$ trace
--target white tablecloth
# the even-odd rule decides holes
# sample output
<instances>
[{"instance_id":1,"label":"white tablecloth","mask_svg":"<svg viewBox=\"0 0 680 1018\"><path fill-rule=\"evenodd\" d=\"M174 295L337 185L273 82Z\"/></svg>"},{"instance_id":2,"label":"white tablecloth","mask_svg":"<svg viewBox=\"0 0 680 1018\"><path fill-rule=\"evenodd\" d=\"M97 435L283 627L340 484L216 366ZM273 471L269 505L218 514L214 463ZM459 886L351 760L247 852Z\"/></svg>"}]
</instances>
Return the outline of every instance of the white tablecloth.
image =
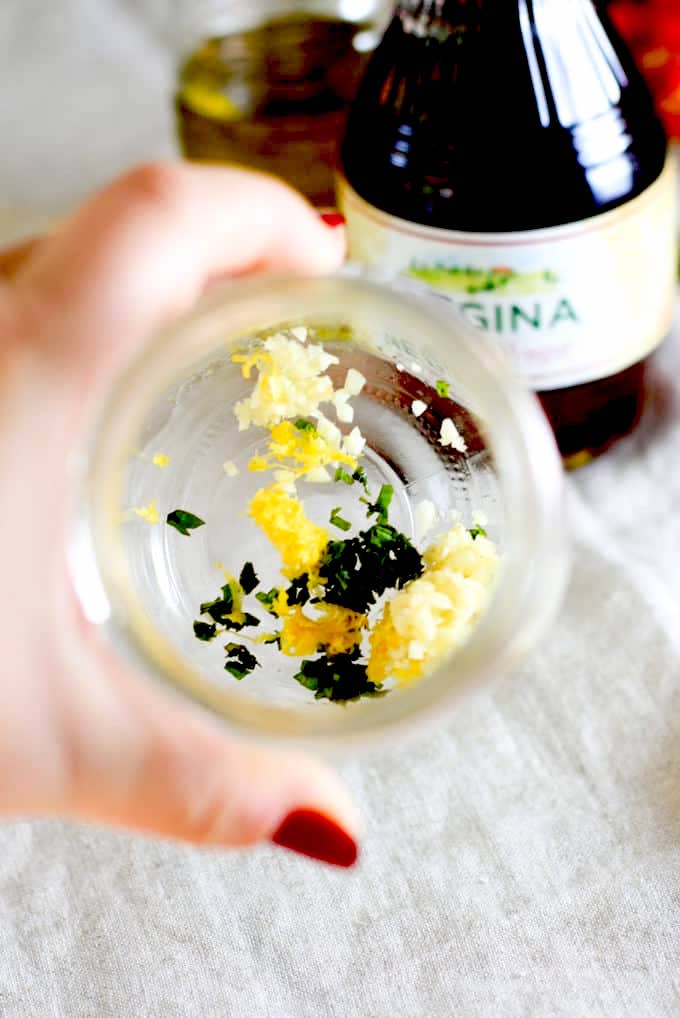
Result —
<instances>
[{"instance_id":1,"label":"white tablecloth","mask_svg":"<svg viewBox=\"0 0 680 1018\"><path fill-rule=\"evenodd\" d=\"M471 699L436 732L419 743L348 762L341 768L361 807L365 824L363 859L354 872L336 872L272 848L246 853L203 852L165 843L54 822L6 824L0 828L0 1015L4 1018L138 1018L251 1018L554 1018L670 1018L680 1013L680 322L657 359L654 396L641 429L617 450L569 480L575 563L571 585L557 624L523 670ZM0 15L0 223L5 238L26 232L133 161L173 151L168 96L174 54L163 25L173 0L59 0L4 0Z\"/></svg>"}]
</instances>

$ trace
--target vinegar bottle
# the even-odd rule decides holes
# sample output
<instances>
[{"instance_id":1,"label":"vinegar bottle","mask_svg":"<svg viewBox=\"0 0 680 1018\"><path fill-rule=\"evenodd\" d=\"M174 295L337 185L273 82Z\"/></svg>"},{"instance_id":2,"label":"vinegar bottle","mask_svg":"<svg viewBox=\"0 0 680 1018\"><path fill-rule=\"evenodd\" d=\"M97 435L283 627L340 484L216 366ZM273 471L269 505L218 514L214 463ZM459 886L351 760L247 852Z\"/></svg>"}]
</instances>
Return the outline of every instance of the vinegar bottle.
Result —
<instances>
[{"instance_id":1,"label":"vinegar bottle","mask_svg":"<svg viewBox=\"0 0 680 1018\"><path fill-rule=\"evenodd\" d=\"M632 430L641 415L647 359L670 328L675 300L675 177L665 135L644 82L603 8L589 0L403 0L371 58L350 116L341 150L339 200L347 218L351 256L420 278L454 301L467 321L497 337L542 401L567 466L580 466Z\"/></svg>"}]
</instances>

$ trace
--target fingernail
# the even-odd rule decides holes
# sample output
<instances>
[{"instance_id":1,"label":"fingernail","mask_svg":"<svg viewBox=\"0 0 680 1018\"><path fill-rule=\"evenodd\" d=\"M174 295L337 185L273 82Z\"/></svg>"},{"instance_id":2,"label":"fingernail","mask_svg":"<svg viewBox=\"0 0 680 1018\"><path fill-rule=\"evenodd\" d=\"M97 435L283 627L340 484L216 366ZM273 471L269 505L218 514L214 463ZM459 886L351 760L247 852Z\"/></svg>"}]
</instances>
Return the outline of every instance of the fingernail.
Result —
<instances>
[{"instance_id":1,"label":"fingernail","mask_svg":"<svg viewBox=\"0 0 680 1018\"><path fill-rule=\"evenodd\" d=\"M272 842L278 845L320 861L346 868L352 866L356 861L358 853L357 844L351 836L332 820L325 816L312 810L298 809L288 814L272 837Z\"/></svg>"},{"instance_id":2,"label":"fingernail","mask_svg":"<svg viewBox=\"0 0 680 1018\"><path fill-rule=\"evenodd\" d=\"M319 214L321 219L329 228L335 228L345 224L345 218L342 213L335 211L325 212Z\"/></svg>"}]
</instances>

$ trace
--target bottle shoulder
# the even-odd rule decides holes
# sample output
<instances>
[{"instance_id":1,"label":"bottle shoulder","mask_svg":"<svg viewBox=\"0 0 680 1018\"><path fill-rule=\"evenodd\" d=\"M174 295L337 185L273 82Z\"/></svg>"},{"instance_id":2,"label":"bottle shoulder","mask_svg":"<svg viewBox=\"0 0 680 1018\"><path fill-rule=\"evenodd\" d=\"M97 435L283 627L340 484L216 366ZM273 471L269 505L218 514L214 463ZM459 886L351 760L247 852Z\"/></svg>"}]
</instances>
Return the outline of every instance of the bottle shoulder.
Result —
<instances>
[{"instance_id":1,"label":"bottle shoulder","mask_svg":"<svg viewBox=\"0 0 680 1018\"><path fill-rule=\"evenodd\" d=\"M435 39L409 35L395 19L371 61L349 121L341 152L341 170L360 197L392 214L424 224L482 232L531 229L577 221L617 207L644 191L662 173L668 144L650 96L630 57L600 19L576 25L580 33L573 39L564 24L553 24L527 34L519 16L507 17L503 26L489 22ZM572 10L592 8L592 4L575 0Z\"/></svg>"}]
</instances>

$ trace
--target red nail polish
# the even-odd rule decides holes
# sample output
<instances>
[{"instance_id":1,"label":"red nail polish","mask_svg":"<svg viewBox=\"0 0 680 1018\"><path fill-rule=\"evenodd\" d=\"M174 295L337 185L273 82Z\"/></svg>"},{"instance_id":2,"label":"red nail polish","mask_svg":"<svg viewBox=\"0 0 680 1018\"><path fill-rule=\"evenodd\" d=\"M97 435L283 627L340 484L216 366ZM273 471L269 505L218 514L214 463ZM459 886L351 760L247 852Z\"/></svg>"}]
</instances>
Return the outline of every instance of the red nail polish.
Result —
<instances>
[{"instance_id":1,"label":"red nail polish","mask_svg":"<svg viewBox=\"0 0 680 1018\"><path fill-rule=\"evenodd\" d=\"M272 842L278 845L318 860L341 867L351 867L356 861L358 853L356 841L331 819L312 810L299 809L288 814L272 837Z\"/></svg>"},{"instance_id":2,"label":"red nail polish","mask_svg":"<svg viewBox=\"0 0 680 1018\"><path fill-rule=\"evenodd\" d=\"M335 228L345 224L345 218L343 214L339 212L324 212L319 214L321 219L329 228Z\"/></svg>"}]
</instances>

